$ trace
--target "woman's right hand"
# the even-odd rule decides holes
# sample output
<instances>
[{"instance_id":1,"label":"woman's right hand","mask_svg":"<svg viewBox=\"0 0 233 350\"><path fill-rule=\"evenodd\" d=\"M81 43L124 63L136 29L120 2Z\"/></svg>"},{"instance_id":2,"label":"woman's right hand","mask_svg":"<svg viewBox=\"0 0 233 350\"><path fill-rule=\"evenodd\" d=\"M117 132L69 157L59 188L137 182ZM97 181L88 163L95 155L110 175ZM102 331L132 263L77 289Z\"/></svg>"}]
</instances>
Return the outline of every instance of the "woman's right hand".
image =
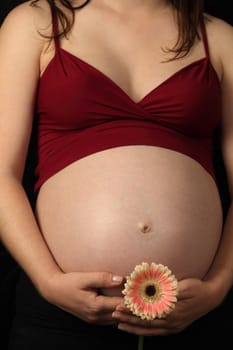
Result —
<instances>
[{"instance_id":1,"label":"woman's right hand","mask_svg":"<svg viewBox=\"0 0 233 350\"><path fill-rule=\"evenodd\" d=\"M120 287L123 282L123 278L120 276L116 276L107 272L68 272L70 273L57 272L47 283L45 288L41 292L42 296L49 302L87 322L102 325L112 325L117 323L115 319L112 316L113 311L116 309L117 305L122 304L123 297L107 296L99 293L99 290L103 288L109 288Z\"/></svg>"}]
</instances>

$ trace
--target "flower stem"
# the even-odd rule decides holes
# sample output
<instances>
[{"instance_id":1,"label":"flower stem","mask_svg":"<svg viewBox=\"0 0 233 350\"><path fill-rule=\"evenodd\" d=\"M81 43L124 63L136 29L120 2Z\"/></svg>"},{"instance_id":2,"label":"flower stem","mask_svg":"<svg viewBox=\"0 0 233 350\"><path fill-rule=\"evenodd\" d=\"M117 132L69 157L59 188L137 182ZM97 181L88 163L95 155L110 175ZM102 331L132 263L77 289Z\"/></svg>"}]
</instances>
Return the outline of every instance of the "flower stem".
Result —
<instances>
[{"instance_id":1,"label":"flower stem","mask_svg":"<svg viewBox=\"0 0 233 350\"><path fill-rule=\"evenodd\" d=\"M138 339L138 350L143 350L144 336L140 335Z\"/></svg>"}]
</instances>

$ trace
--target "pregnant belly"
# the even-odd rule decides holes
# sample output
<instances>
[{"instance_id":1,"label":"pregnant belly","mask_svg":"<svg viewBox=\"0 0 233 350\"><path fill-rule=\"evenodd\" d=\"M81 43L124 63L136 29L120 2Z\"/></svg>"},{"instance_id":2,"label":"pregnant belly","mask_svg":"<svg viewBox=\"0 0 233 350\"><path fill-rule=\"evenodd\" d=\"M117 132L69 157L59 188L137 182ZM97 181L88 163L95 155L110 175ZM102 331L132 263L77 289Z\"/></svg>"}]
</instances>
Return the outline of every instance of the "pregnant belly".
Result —
<instances>
[{"instance_id":1,"label":"pregnant belly","mask_svg":"<svg viewBox=\"0 0 233 350\"><path fill-rule=\"evenodd\" d=\"M41 230L48 245L57 262L64 271L110 271L124 276L129 274L135 265L144 261L161 263L167 265L179 279L186 277L203 277L208 270L216 252L220 238L222 226L222 212L217 188L211 176L197 163L188 157L175 152L155 147L141 146L130 146L117 148L94 154L74 163L52 177L43 185L38 196L36 212Z\"/></svg>"}]
</instances>

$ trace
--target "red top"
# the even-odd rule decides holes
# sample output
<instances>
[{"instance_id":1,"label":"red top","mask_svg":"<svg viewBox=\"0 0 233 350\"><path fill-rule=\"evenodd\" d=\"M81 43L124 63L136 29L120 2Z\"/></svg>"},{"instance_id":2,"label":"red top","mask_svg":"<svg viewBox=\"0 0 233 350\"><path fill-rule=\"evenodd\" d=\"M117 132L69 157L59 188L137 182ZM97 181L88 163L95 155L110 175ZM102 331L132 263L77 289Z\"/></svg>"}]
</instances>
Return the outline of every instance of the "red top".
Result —
<instances>
[{"instance_id":1,"label":"red top","mask_svg":"<svg viewBox=\"0 0 233 350\"><path fill-rule=\"evenodd\" d=\"M55 55L48 65L39 82L38 90L36 128L37 135L38 163L36 169L37 180L35 186L35 191L50 177L76 160L102 150L129 145L147 145L161 147L182 153L194 159L214 177L213 158L213 135L221 116L221 97L220 84L216 73L210 61L206 31L203 20L202 27L202 35L205 48L206 56L186 66L175 73L143 97L139 102L135 102L115 83L103 73L81 59L59 47L59 41L55 39Z\"/></svg>"}]
</instances>

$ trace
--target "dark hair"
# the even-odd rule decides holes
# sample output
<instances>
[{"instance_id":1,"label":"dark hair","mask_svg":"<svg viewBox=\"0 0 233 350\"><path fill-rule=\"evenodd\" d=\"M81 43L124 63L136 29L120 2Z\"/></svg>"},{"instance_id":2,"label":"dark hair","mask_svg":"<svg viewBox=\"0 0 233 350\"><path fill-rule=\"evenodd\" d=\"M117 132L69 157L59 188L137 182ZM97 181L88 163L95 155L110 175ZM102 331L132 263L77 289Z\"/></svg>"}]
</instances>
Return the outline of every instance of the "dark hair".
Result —
<instances>
[{"instance_id":1,"label":"dark hair","mask_svg":"<svg viewBox=\"0 0 233 350\"><path fill-rule=\"evenodd\" d=\"M204 0L166 0L175 8L177 15L177 19L179 34L176 43L173 48L166 49L166 51L174 53L174 59L183 57L188 54L194 43L197 38L200 39L199 32L198 30L204 9ZM56 14L61 25L61 30L58 34L58 36L66 36L72 28L74 21L74 16L75 10L79 10L88 4L92 0L84 0L82 4L78 6L73 6L70 0L58 0L61 6L57 6L55 0L46 0L51 8L52 12ZM70 11L71 17L67 16L67 14L62 10L62 6L66 8ZM30 5L34 5L41 0L32 0Z\"/></svg>"}]
</instances>

